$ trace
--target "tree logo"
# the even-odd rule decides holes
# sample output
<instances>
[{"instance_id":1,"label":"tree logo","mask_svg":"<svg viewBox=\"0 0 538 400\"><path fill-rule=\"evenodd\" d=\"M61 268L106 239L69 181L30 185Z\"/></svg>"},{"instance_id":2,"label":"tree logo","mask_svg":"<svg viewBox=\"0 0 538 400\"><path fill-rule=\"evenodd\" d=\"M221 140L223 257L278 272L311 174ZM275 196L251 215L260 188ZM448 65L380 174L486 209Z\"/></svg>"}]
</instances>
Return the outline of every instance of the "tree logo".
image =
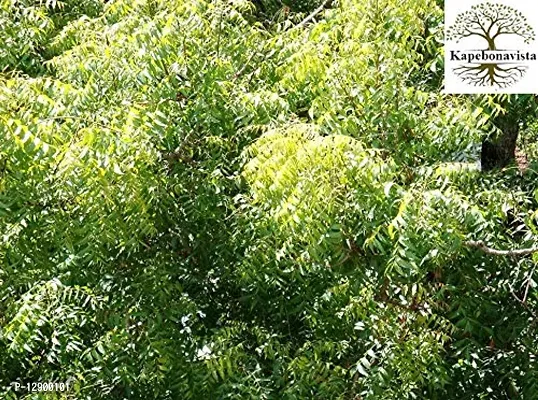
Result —
<instances>
[{"instance_id":1,"label":"tree logo","mask_svg":"<svg viewBox=\"0 0 538 400\"><path fill-rule=\"evenodd\" d=\"M538 92L538 83L525 83L529 70L536 67L537 56L536 45L535 21L531 21L528 17L537 15L534 9L534 14L527 12L535 6L527 7L524 13L520 9L523 3L516 0L499 2L477 2L469 8L469 1L447 0L445 11L447 19L446 33L445 62L446 91L452 93L529 93ZM449 22L451 4L456 5L455 17ZM535 69L534 78L530 81L537 81ZM506 3L516 3L515 7ZM468 7L461 7L464 3ZM467 11L460 12L462 8Z\"/></svg>"}]
</instances>

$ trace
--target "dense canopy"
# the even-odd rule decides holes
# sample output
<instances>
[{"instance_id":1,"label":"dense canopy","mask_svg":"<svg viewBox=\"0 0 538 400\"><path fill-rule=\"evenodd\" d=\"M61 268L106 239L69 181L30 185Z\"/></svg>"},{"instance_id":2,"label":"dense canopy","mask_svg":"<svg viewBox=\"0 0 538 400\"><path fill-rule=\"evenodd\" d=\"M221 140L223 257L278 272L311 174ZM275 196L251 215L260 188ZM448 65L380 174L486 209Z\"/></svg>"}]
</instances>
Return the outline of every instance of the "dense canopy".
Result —
<instances>
[{"instance_id":1,"label":"dense canopy","mask_svg":"<svg viewBox=\"0 0 538 400\"><path fill-rule=\"evenodd\" d=\"M0 0L0 399L322 399L538 399L538 249L538 191L536 103L532 95L462 96L443 94L443 12L441 0L315 0ZM30 391L27 383L65 382L69 391Z\"/></svg>"}]
</instances>

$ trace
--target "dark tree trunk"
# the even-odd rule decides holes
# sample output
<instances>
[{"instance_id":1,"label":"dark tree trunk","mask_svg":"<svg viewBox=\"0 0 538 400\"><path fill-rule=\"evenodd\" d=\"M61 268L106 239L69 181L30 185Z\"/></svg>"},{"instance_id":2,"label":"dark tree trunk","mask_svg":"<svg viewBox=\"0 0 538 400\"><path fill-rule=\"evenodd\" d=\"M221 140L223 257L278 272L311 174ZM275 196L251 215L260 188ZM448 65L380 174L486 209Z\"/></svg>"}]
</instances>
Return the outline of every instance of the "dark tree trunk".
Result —
<instances>
[{"instance_id":1,"label":"dark tree trunk","mask_svg":"<svg viewBox=\"0 0 538 400\"><path fill-rule=\"evenodd\" d=\"M496 137L486 139L482 142L481 159L481 165L482 171L490 171L490 170L503 168L507 166L515 160L515 156L516 144L520 128L519 127L519 122L505 115L496 118L494 122L497 127L499 128L500 132Z\"/></svg>"},{"instance_id":2,"label":"dark tree trunk","mask_svg":"<svg viewBox=\"0 0 538 400\"><path fill-rule=\"evenodd\" d=\"M496 50L496 48L495 41L491 38L488 36L486 39L488 43L488 50Z\"/></svg>"}]
</instances>

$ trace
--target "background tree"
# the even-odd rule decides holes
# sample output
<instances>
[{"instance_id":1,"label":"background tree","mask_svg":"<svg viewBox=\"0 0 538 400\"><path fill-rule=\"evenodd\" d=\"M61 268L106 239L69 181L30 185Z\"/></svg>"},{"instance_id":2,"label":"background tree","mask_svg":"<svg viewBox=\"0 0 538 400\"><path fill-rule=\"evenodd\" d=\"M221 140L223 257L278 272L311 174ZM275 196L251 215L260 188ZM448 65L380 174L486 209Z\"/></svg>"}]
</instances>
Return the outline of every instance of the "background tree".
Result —
<instances>
[{"instance_id":1,"label":"background tree","mask_svg":"<svg viewBox=\"0 0 538 400\"><path fill-rule=\"evenodd\" d=\"M491 130L482 142L481 155L481 163L483 171L488 171L495 169L503 168L514 162L516 155L516 146L521 132L526 130L531 123L535 120L538 113L538 107L535 96L531 95L505 95L491 98L484 105L485 109L490 113Z\"/></svg>"}]
</instances>

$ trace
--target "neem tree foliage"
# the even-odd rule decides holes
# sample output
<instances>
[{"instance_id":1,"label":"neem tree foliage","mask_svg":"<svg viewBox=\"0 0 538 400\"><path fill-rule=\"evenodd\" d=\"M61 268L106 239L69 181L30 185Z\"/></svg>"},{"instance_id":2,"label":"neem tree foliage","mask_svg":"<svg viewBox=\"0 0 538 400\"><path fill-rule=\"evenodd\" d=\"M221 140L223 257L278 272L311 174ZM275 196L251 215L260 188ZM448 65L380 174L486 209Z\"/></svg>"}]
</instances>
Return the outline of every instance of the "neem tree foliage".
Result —
<instances>
[{"instance_id":1,"label":"neem tree foliage","mask_svg":"<svg viewBox=\"0 0 538 400\"><path fill-rule=\"evenodd\" d=\"M0 397L8 399L387 399L534 398L538 390L538 307L533 250L514 255L493 249L533 248L537 232L535 170L481 173L475 164L478 148L501 108L514 109L517 99L471 98L439 95L442 11L434 1L337 1L309 16L282 8L273 19L261 18L255 4L245 0L205 1L118 0L81 6L81 2L2 2L2 16L11 28L1 32L2 69L0 95ZM15 390L14 382L70 382L70 392L33 394Z\"/></svg>"}]
</instances>

